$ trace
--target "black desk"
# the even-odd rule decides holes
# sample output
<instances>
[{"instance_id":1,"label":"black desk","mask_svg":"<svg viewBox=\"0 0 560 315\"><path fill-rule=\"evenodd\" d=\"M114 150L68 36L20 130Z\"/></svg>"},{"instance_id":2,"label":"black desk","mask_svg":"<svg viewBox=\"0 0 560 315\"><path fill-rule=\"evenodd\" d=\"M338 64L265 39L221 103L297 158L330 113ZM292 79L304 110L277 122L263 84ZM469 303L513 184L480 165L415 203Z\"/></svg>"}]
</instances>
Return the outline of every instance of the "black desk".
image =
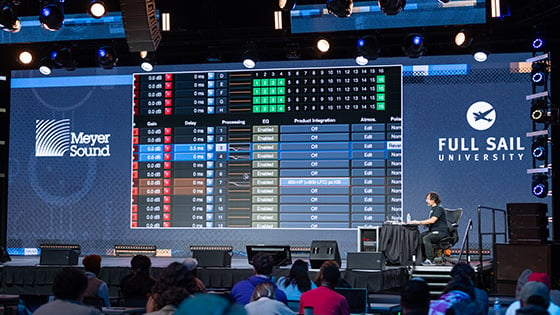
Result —
<instances>
[{"instance_id":1,"label":"black desk","mask_svg":"<svg viewBox=\"0 0 560 315\"><path fill-rule=\"evenodd\" d=\"M385 224L381 227L380 234L380 249L384 254L388 265L399 265L404 266L414 264L413 256L416 255L416 261L421 262L422 252L420 233L417 225L395 224Z\"/></svg>"}]
</instances>

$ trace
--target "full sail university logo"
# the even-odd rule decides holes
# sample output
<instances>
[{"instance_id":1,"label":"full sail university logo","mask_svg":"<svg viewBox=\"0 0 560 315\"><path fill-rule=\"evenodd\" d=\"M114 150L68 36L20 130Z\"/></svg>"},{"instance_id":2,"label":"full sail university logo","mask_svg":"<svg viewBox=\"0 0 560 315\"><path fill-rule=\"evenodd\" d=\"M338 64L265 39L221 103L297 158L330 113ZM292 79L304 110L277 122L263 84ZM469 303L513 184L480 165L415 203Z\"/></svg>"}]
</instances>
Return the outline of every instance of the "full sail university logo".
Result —
<instances>
[{"instance_id":1,"label":"full sail university logo","mask_svg":"<svg viewBox=\"0 0 560 315\"><path fill-rule=\"evenodd\" d=\"M111 134L88 134L84 132L72 132L70 126L70 119L64 119L60 120L36 120L35 147L35 157L63 157L68 151L70 157L110 157L110 140Z\"/></svg>"},{"instance_id":2,"label":"full sail university logo","mask_svg":"<svg viewBox=\"0 0 560 315\"><path fill-rule=\"evenodd\" d=\"M467 121L471 127L477 130L481 131L489 129L494 123L496 119L496 112L493 106L486 102L482 101L478 101L471 105L467 111L466 116Z\"/></svg>"}]
</instances>

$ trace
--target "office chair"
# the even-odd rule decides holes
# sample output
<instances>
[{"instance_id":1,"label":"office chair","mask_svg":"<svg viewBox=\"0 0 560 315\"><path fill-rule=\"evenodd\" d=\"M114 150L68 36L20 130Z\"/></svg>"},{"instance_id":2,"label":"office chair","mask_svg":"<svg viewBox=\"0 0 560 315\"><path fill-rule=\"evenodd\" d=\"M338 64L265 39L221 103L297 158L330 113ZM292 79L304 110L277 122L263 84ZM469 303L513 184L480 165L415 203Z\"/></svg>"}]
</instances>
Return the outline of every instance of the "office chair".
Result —
<instances>
[{"instance_id":1,"label":"office chair","mask_svg":"<svg viewBox=\"0 0 560 315\"><path fill-rule=\"evenodd\" d=\"M463 208L458 208L456 209L444 209L446 214L447 223L449 236L444 238L439 241L434 243L435 259L436 263L444 263L448 261L452 263L456 263L456 261L451 258L451 248L457 243L459 239L458 226L459 221L463 214Z\"/></svg>"}]
</instances>

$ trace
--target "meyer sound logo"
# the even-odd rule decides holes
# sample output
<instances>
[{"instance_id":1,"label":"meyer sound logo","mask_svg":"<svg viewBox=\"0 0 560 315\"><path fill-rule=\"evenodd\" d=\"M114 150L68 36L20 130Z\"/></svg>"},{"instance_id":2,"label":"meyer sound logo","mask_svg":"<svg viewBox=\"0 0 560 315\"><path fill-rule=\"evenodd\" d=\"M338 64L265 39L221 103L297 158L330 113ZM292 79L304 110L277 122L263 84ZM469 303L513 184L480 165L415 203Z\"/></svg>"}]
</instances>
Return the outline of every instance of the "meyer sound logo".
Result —
<instances>
[{"instance_id":1,"label":"meyer sound logo","mask_svg":"<svg viewBox=\"0 0 560 315\"><path fill-rule=\"evenodd\" d=\"M64 119L60 120L36 120L35 157L63 157L68 151L70 157L110 157L110 139L111 134L87 134L83 132L72 132L70 128L70 119Z\"/></svg>"}]
</instances>

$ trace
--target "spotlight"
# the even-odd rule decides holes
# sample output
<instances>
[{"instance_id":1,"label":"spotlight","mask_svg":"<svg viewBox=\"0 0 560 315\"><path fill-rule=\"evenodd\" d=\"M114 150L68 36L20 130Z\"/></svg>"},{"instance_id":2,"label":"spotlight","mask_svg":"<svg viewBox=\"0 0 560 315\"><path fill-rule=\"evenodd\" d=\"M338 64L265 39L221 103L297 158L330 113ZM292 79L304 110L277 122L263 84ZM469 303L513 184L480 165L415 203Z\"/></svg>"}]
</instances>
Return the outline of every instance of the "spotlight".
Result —
<instances>
[{"instance_id":1,"label":"spotlight","mask_svg":"<svg viewBox=\"0 0 560 315\"><path fill-rule=\"evenodd\" d=\"M102 68L107 69L112 69L116 64L118 59L114 48L109 46L102 46L104 47L100 47L97 51L97 59L98 63Z\"/></svg>"},{"instance_id":2,"label":"spotlight","mask_svg":"<svg viewBox=\"0 0 560 315\"><path fill-rule=\"evenodd\" d=\"M242 55L242 62L244 67L250 69L254 68L258 59L258 54L256 50L251 48L251 49L246 50Z\"/></svg>"},{"instance_id":3,"label":"spotlight","mask_svg":"<svg viewBox=\"0 0 560 315\"><path fill-rule=\"evenodd\" d=\"M536 159L541 161L545 160L548 156L548 140L547 136L538 136L533 139L532 148L532 156Z\"/></svg>"},{"instance_id":4,"label":"spotlight","mask_svg":"<svg viewBox=\"0 0 560 315\"><path fill-rule=\"evenodd\" d=\"M41 0L40 14L39 19L42 27L46 29L51 31L55 31L59 30L62 26L64 21L64 4L63 0Z\"/></svg>"},{"instance_id":5,"label":"spotlight","mask_svg":"<svg viewBox=\"0 0 560 315\"><path fill-rule=\"evenodd\" d=\"M44 75L50 75L52 72L52 70L54 67L53 61L49 58L51 57L45 57L41 59L41 60L39 68L40 73Z\"/></svg>"},{"instance_id":6,"label":"spotlight","mask_svg":"<svg viewBox=\"0 0 560 315\"><path fill-rule=\"evenodd\" d=\"M326 6L329 13L341 18L348 17L352 14L353 2L352 0L327 0Z\"/></svg>"},{"instance_id":7,"label":"spotlight","mask_svg":"<svg viewBox=\"0 0 560 315\"><path fill-rule=\"evenodd\" d=\"M381 9L382 12L386 15L395 15L401 12L404 8L406 4L406 0L378 0L378 4Z\"/></svg>"},{"instance_id":8,"label":"spotlight","mask_svg":"<svg viewBox=\"0 0 560 315\"><path fill-rule=\"evenodd\" d=\"M533 195L539 198L545 198L548 194L548 176L543 174L534 174L532 180L532 191Z\"/></svg>"},{"instance_id":9,"label":"spotlight","mask_svg":"<svg viewBox=\"0 0 560 315\"><path fill-rule=\"evenodd\" d=\"M103 17L106 13L107 11L105 5L105 3L101 0L91 0L88 7L88 12L91 16L95 18L99 18Z\"/></svg>"},{"instance_id":10,"label":"spotlight","mask_svg":"<svg viewBox=\"0 0 560 315\"><path fill-rule=\"evenodd\" d=\"M373 60L377 59L380 50L377 39L375 36L368 35L358 39L356 46L357 48L357 56L365 58L368 60Z\"/></svg>"},{"instance_id":11,"label":"spotlight","mask_svg":"<svg viewBox=\"0 0 560 315\"><path fill-rule=\"evenodd\" d=\"M140 54L141 62L140 66L143 71L150 72L154 69L155 61L155 55L153 52L141 51Z\"/></svg>"},{"instance_id":12,"label":"spotlight","mask_svg":"<svg viewBox=\"0 0 560 315\"><path fill-rule=\"evenodd\" d=\"M21 31L21 22L17 16L16 11L16 6L13 1L9 0L0 1L0 29L10 32L15 33Z\"/></svg>"},{"instance_id":13,"label":"spotlight","mask_svg":"<svg viewBox=\"0 0 560 315\"><path fill-rule=\"evenodd\" d=\"M65 70L71 71L75 70L77 66L76 62L73 57L73 55L71 49L67 48L61 48L61 49L51 52L51 59L57 67L61 67L67 69Z\"/></svg>"},{"instance_id":14,"label":"spotlight","mask_svg":"<svg viewBox=\"0 0 560 315\"><path fill-rule=\"evenodd\" d=\"M279 0L278 3L279 8L284 11L289 11L295 8L296 2L296 0Z\"/></svg>"},{"instance_id":15,"label":"spotlight","mask_svg":"<svg viewBox=\"0 0 560 315\"><path fill-rule=\"evenodd\" d=\"M535 62L532 64L531 79L534 84L538 86L542 86L545 85L547 77L546 66L545 62L539 61L540 62Z\"/></svg>"},{"instance_id":16,"label":"spotlight","mask_svg":"<svg viewBox=\"0 0 560 315\"><path fill-rule=\"evenodd\" d=\"M484 62L487 60L488 56L488 52L484 50L477 50L473 53L473 57L475 61L480 62Z\"/></svg>"},{"instance_id":17,"label":"spotlight","mask_svg":"<svg viewBox=\"0 0 560 315\"><path fill-rule=\"evenodd\" d=\"M26 65L30 64L33 60L33 56L31 52L27 51L21 51L18 55L18 61L22 64Z\"/></svg>"},{"instance_id":18,"label":"spotlight","mask_svg":"<svg viewBox=\"0 0 560 315\"><path fill-rule=\"evenodd\" d=\"M538 36L534 38L532 42L532 48L537 51L541 51L545 47L545 43L544 39L540 36Z\"/></svg>"},{"instance_id":19,"label":"spotlight","mask_svg":"<svg viewBox=\"0 0 560 315\"><path fill-rule=\"evenodd\" d=\"M530 103L532 103L531 110L531 119L536 122L541 123L543 123L547 121L547 101L544 99L535 99Z\"/></svg>"},{"instance_id":20,"label":"spotlight","mask_svg":"<svg viewBox=\"0 0 560 315\"><path fill-rule=\"evenodd\" d=\"M473 38L469 31L464 30L460 30L455 36L454 40L455 44L459 47L464 48L469 47L473 40Z\"/></svg>"},{"instance_id":21,"label":"spotlight","mask_svg":"<svg viewBox=\"0 0 560 315\"><path fill-rule=\"evenodd\" d=\"M328 52L330 48L330 44L328 40L326 39L319 39L316 44L316 46L319 52L324 53Z\"/></svg>"},{"instance_id":22,"label":"spotlight","mask_svg":"<svg viewBox=\"0 0 560 315\"><path fill-rule=\"evenodd\" d=\"M403 44L402 48L405 55L411 58L417 58L423 54L424 50L424 39L422 35L416 33L412 33L407 35Z\"/></svg>"}]
</instances>

